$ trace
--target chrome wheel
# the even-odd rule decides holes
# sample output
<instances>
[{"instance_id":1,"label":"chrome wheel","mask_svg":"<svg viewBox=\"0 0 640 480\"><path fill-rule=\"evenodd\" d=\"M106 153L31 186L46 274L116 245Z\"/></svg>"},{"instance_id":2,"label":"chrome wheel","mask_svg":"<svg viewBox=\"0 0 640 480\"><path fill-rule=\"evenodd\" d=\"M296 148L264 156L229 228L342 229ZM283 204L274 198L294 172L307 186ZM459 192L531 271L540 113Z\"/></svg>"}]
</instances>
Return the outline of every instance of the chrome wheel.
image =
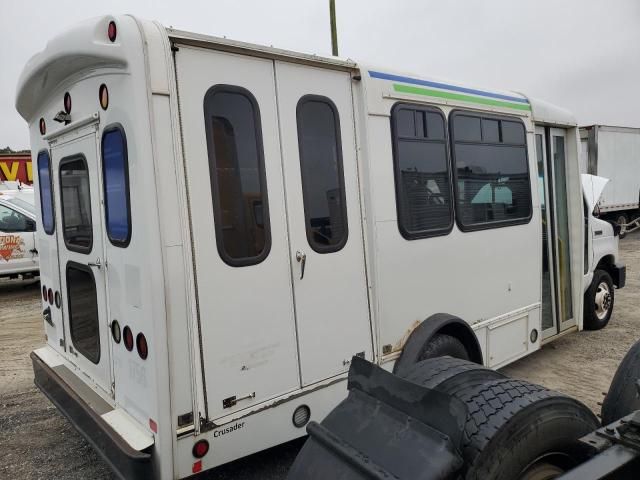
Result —
<instances>
[{"instance_id":1,"label":"chrome wheel","mask_svg":"<svg viewBox=\"0 0 640 480\"><path fill-rule=\"evenodd\" d=\"M595 299L595 312L597 317L601 320L605 318L608 314L611 308L612 304L612 296L610 288L608 284L604 282L600 282L596 290Z\"/></svg>"},{"instance_id":2,"label":"chrome wheel","mask_svg":"<svg viewBox=\"0 0 640 480\"><path fill-rule=\"evenodd\" d=\"M529 469L525 473L519 480L551 480L556 478L565 473L564 470L554 465L546 463L541 463L533 466Z\"/></svg>"}]
</instances>

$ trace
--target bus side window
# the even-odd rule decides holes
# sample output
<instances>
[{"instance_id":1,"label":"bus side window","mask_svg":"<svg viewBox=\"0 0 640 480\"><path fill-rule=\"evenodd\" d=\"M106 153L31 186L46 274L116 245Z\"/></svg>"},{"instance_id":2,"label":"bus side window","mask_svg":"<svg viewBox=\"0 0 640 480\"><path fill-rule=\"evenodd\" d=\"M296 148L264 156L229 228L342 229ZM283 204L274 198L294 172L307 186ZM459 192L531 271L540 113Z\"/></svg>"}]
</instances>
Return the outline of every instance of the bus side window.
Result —
<instances>
[{"instance_id":1,"label":"bus side window","mask_svg":"<svg viewBox=\"0 0 640 480\"><path fill-rule=\"evenodd\" d=\"M128 155L126 136L121 126L115 125L105 129L102 140L102 165L103 169L105 221L108 238L113 245L120 247L127 247L131 238L131 220L129 182Z\"/></svg>"},{"instance_id":2,"label":"bus side window","mask_svg":"<svg viewBox=\"0 0 640 480\"><path fill-rule=\"evenodd\" d=\"M41 151L38 155L37 160L37 164L39 184L39 188L41 211L41 217L43 224L43 228L46 234L51 235L55 232L55 222L53 202L51 179L50 157L47 151Z\"/></svg>"},{"instance_id":3,"label":"bus side window","mask_svg":"<svg viewBox=\"0 0 640 480\"><path fill-rule=\"evenodd\" d=\"M461 230L468 231L512 225L528 223L532 215L530 178L527 153L525 128L522 122L508 118L498 117L488 117L468 112L456 111L450 116L453 159L456 191L456 219Z\"/></svg>"}]
</instances>

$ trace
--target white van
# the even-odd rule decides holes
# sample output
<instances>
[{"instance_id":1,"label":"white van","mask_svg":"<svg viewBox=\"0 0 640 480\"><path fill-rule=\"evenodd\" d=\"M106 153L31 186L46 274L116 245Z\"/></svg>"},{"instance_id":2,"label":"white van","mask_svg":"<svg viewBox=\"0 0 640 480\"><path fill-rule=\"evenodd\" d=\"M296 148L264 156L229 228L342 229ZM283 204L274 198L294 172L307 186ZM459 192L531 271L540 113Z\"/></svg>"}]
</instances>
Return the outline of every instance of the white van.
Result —
<instances>
[{"instance_id":1,"label":"white van","mask_svg":"<svg viewBox=\"0 0 640 480\"><path fill-rule=\"evenodd\" d=\"M0 192L0 278L7 277L12 278L23 277L32 277L38 274L38 252L35 245L36 215L32 188L19 191L4 190Z\"/></svg>"},{"instance_id":2,"label":"white van","mask_svg":"<svg viewBox=\"0 0 640 480\"><path fill-rule=\"evenodd\" d=\"M319 57L173 30L129 16L106 17L86 21L56 38L27 64L19 82L16 107L29 124L39 197L38 241L43 288L54 291L43 304L47 344L32 354L36 383L120 475L182 478L300 436L310 418L320 420L346 395L345 378L353 355L360 356L398 372L424 357L449 354L499 368L538 349L544 342L583 327L583 277L592 242L583 235L590 222L581 192L576 121L567 111L513 92L484 89L371 67L340 59ZM624 267L611 257L598 264L619 288L624 285Z\"/></svg>"}]
</instances>

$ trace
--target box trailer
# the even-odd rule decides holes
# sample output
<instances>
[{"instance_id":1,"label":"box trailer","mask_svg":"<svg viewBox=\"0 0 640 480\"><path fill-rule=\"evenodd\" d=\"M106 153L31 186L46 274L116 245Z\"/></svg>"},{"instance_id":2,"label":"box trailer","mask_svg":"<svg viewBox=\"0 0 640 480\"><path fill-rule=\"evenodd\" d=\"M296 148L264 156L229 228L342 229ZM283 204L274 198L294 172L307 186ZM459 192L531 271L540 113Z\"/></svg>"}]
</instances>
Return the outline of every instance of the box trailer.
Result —
<instances>
[{"instance_id":1,"label":"box trailer","mask_svg":"<svg viewBox=\"0 0 640 480\"><path fill-rule=\"evenodd\" d=\"M36 384L77 427L119 475L183 478L303 435L309 419L320 420L344 398L346 377L354 356L400 373L422 359L448 354L497 368L538 350L544 342L589 325L583 319L584 291L597 278L611 288L592 292L591 311L599 300L607 322L613 307L613 288L624 286L624 271L615 252L595 259L593 229L582 192L578 158L578 128L572 115L561 108L512 92L487 89L371 67L348 60L320 57L175 30L129 16L106 16L84 22L49 42L26 66L19 81L16 106L29 125L38 197L37 231L46 345L32 353Z\"/></svg>"},{"instance_id":2,"label":"box trailer","mask_svg":"<svg viewBox=\"0 0 640 480\"><path fill-rule=\"evenodd\" d=\"M602 217L622 225L626 224L640 216L640 128L633 128L598 125L580 127L580 157L582 172L604 177L610 180L604 191L598 204L599 209Z\"/></svg>"}]
</instances>

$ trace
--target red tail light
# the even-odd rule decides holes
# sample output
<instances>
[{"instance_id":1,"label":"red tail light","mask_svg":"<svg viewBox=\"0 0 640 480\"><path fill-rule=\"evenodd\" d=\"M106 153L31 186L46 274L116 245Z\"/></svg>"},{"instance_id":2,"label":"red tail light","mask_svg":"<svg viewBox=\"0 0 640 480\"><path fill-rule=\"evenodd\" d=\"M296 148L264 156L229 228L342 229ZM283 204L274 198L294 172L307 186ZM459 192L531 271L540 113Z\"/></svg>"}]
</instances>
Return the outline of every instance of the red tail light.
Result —
<instances>
[{"instance_id":1,"label":"red tail light","mask_svg":"<svg viewBox=\"0 0 640 480\"><path fill-rule=\"evenodd\" d=\"M66 92L64 96L64 109L67 114L71 113L71 109L72 105L71 101L71 97L69 93L70 92Z\"/></svg>"},{"instance_id":2,"label":"red tail light","mask_svg":"<svg viewBox=\"0 0 640 480\"><path fill-rule=\"evenodd\" d=\"M42 296L44 301L46 302L48 299L47 293L47 289L46 285L43 285L42 288Z\"/></svg>"},{"instance_id":3,"label":"red tail light","mask_svg":"<svg viewBox=\"0 0 640 480\"><path fill-rule=\"evenodd\" d=\"M209 445L208 441L203 439L204 440L200 440L194 444L192 451L194 457L198 458L202 458L203 457L208 453L209 449Z\"/></svg>"},{"instance_id":4,"label":"red tail light","mask_svg":"<svg viewBox=\"0 0 640 480\"><path fill-rule=\"evenodd\" d=\"M127 326L125 326L123 330L123 335L125 348L129 351L132 351L134 342L133 335L131 329Z\"/></svg>"},{"instance_id":5,"label":"red tail light","mask_svg":"<svg viewBox=\"0 0 640 480\"><path fill-rule=\"evenodd\" d=\"M51 288L49 288L47 292L47 296L49 304L52 305L54 304L54 294Z\"/></svg>"},{"instance_id":6,"label":"red tail light","mask_svg":"<svg viewBox=\"0 0 640 480\"><path fill-rule=\"evenodd\" d=\"M39 130L42 136L46 134L46 124L44 118L40 118L39 123Z\"/></svg>"},{"instance_id":7,"label":"red tail light","mask_svg":"<svg viewBox=\"0 0 640 480\"><path fill-rule=\"evenodd\" d=\"M117 29L116 25L114 21L110 21L108 25L108 32L107 30L109 40L112 42L115 42L117 34Z\"/></svg>"},{"instance_id":8,"label":"red tail light","mask_svg":"<svg viewBox=\"0 0 640 480\"><path fill-rule=\"evenodd\" d=\"M136 338L136 344L138 352L140 356L143 360L147 358L148 354L148 347L147 342L145 336L141 333L139 333Z\"/></svg>"}]
</instances>

